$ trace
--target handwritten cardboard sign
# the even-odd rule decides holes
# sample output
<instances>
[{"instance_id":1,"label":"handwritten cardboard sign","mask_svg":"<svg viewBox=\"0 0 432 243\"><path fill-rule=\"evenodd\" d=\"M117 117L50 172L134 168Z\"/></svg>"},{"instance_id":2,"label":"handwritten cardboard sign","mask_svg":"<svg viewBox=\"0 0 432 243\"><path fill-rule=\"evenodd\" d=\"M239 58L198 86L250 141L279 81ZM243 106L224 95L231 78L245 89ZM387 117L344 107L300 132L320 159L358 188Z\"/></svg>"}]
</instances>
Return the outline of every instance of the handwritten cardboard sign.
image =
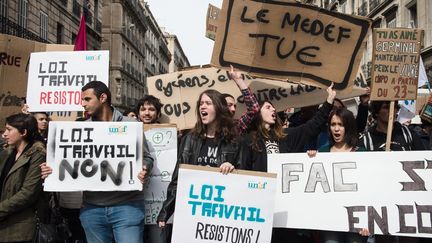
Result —
<instances>
[{"instance_id":1,"label":"handwritten cardboard sign","mask_svg":"<svg viewBox=\"0 0 432 243\"><path fill-rule=\"evenodd\" d=\"M432 182L430 166L432 155L432 151L405 151L401 152L375 152L319 153L315 158L310 158L304 153L268 154L268 172L278 173L275 202L274 227L358 232L363 228L367 228L371 234L385 234L432 238L432 228L431 224L432 210L432 202L430 198L432 186Z\"/></svg>"},{"instance_id":2,"label":"handwritten cardboard sign","mask_svg":"<svg viewBox=\"0 0 432 243\"><path fill-rule=\"evenodd\" d=\"M3 130L4 120L7 116L16 113L21 112L21 106L25 99L27 90L28 67L30 55L33 52L58 51L73 51L73 45L67 45L47 44L24 39L18 37L2 34L0 34L0 123L1 125L0 130Z\"/></svg>"},{"instance_id":3,"label":"handwritten cardboard sign","mask_svg":"<svg viewBox=\"0 0 432 243\"><path fill-rule=\"evenodd\" d=\"M50 122L47 149L47 164L53 169L53 173L45 179L44 191L121 191L142 190L142 185L137 176L142 167L143 124L140 122Z\"/></svg>"},{"instance_id":4,"label":"handwritten cardboard sign","mask_svg":"<svg viewBox=\"0 0 432 243\"><path fill-rule=\"evenodd\" d=\"M220 11L220 9L215 6L214 6L211 4L209 4L207 13L206 24L206 31L205 36L210 39L213 40L215 40L218 26L218 18Z\"/></svg>"},{"instance_id":5,"label":"handwritten cardboard sign","mask_svg":"<svg viewBox=\"0 0 432 243\"><path fill-rule=\"evenodd\" d=\"M28 84L27 101L30 111L82 111L81 100L81 88L86 84L92 81L103 81L108 87L109 59L109 51L79 51L77 52L50 52L32 53L30 61Z\"/></svg>"},{"instance_id":6,"label":"handwritten cardboard sign","mask_svg":"<svg viewBox=\"0 0 432 243\"><path fill-rule=\"evenodd\" d=\"M181 165L179 171L174 218L172 243L229 242L243 242L266 243L271 241L275 188L275 174L257 172L239 171L225 175L221 174L218 168L212 168L200 166Z\"/></svg>"},{"instance_id":7,"label":"handwritten cardboard sign","mask_svg":"<svg viewBox=\"0 0 432 243\"><path fill-rule=\"evenodd\" d=\"M422 31L418 29L393 28L391 29L373 29L373 52L371 100L385 100L389 101L398 100L415 100L417 95L419 72L419 64L422 36Z\"/></svg>"},{"instance_id":8,"label":"handwritten cardboard sign","mask_svg":"<svg viewBox=\"0 0 432 243\"><path fill-rule=\"evenodd\" d=\"M220 67L227 67L231 64L236 67L257 76L293 81L320 87L328 87L332 81L335 89L341 90L350 86L357 72L364 47L362 44L370 25L369 19L333 12L313 6L290 2L255 0L238 1L230 0L224 0L218 28L218 33L213 51L211 64Z\"/></svg>"},{"instance_id":9,"label":"handwritten cardboard sign","mask_svg":"<svg viewBox=\"0 0 432 243\"><path fill-rule=\"evenodd\" d=\"M148 85L149 93L159 98L164 105L162 109L162 118L160 119L162 123L175 123L179 129L183 129L192 128L196 121L196 103L200 93L208 89L215 89L222 93L227 93L233 95L237 101L237 105L236 118L240 117L246 110L243 98L239 89L233 80L230 79L227 70L210 67L210 68L195 69L150 77L148 79ZM246 74L242 74L246 83L251 89L258 101L271 101L277 110L281 111L289 107L295 108L300 107L321 104L326 100L327 94L326 90L307 85L284 82L277 82L267 79L253 78ZM338 93L338 98L343 99L358 96L365 93L365 89L367 86L364 76L359 73L357 78L353 81L356 86L348 88Z\"/></svg>"}]
</instances>

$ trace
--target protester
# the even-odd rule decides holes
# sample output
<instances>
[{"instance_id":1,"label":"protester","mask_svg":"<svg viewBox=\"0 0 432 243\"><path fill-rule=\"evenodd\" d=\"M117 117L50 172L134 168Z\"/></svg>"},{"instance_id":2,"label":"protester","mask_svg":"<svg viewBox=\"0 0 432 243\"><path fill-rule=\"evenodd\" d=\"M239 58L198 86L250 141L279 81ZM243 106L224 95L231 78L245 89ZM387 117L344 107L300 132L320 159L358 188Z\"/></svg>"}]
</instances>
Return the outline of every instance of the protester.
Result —
<instances>
[{"instance_id":1,"label":"protester","mask_svg":"<svg viewBox=\"0 0 432 243\"><path fill-rule=\"evenodd\" d=\"M80 213L80 217L86 236L88 242L111 242L114 240L117 242L143 242L144 214L144 195L142 191L132 191L128 192L118 191L105 192L85 191L83 194L83 207ZM86 121L91 121L106 122L111 121L116 122L135 121L123 115L111 105L111 93L107 86L102 82L98 81L93 81L86 84L82 89L82 105L91 117ZM148 176L147 172L151 170L153 165L153 158L150 156L146 140L144 135L143 144L143 168L139 175L142 182ZM52 169L44 164L41 166L42 172L42 177L45 178L52 173Z\"/></svg>"},{"instance_id":2,"label":"protester","mask_svg":"<svg viewBox=\"0 0 432 243\"><path fill-rule=\"evenodd\" d=\"M158 223L161 228L165 227L167 221L174 212L177 187L179 164L189 164L214 167L219 167L221 172L225 174L230 172L239 165L239 148L236 139L236 133L234 123L230 114L226 101L218 91L214 90L207 90L201 93L197 101L196 111L197 121L193 130L182 138L179 150L179 154L177 164L167 191L167 197L158 216Z\"/></svg>"},{"instance_id":3,"label":"protester","mask_svg":"<svg viewBox=\"0 0 432 243\"><path fill-rule=\"evenodd\" d=\"M384 151L385 149L389 116L390 102L386 101L372 101L370 105L370 110L372 115L376 122L362 135L361 140L367 151ZM390 151L400 151L423 150L425 149L422 142L416 133L411 131L407 126L403 125L396 121L396 113L399 108L397 103L395 103L395 110L391 140L390 147Z\"/></svg>"},{"instance_id":4,"label":"protester","mask_svg":"<svg viewBox=\"0 0 432 243\"><path fill-rule=\"evenodd\" d=\"M249 87L247 86L242 77L241 74L235 71L231 64L229 74L230 78L234 80L241 92L243 97L246 108L245 113L237 120L235 120L238 134L240 135L246 133L249 126L252 120L255 115L259 110L259 105L257 100ZM234 97L230 94L224 93L226 94L221 94L226 101L230 112L233 118L236 111L236 102Z\"/></svg>"},{"instance_id":5,"label":"protester","mask_svg":"<svg viewBox=\"0 0 432 243\"><path fill-rule=\"evenodd\" d=\"M268 101L263 102L260 107L260 112L256 114L251 127L254 130L246 136L241 145L241 169L267 172L267 154L276 153L285 153L302 152L307 142L316 137L321 132L320 127L325 124L332 107L336 92L332 89L333 85L327 88L328 95L327 100L313 117L304 124L299 126L283 129L281 120L277 117L275 107ZM290 242L309 242L312 240L305 236L311 232L297 232L297 230L274 228L272 236L272 243L284 242L286 239L290 239Z\"/></svg>"},{"instance_id":6,"label":"protester","mask_svg":"<svg viewBox=\"0 0 432 243\"><path fill-rule=\"evenodd\" d=\"M365 151L365 149L357 146L358 142L358 135L356 125L356 120L352 112L343 107L337 109L333 109L329 117L328 124L329 124L328 131L330 135L329 140L329 144L319 149L319 152L348 152ZM366 237L369 234L367 229L364 229L358 233L352 233L329 231L319 231L321 242L326 243L355 243L366 242L370 243L374 242L374 236ZM314 157L316 154L316 150L307 151L310 157Z\"/></svg>"},{"instance_id":7,"label":"protester","mask_svg":"<svg viewBox=\"0 0 432 243\"><path fill-rule=\"evenodd\" d=\"M386 147L386 141L390 110L390 101L372 101L370 105L371 116L375 119L375 124L373 125L362 135L360 139L367 151L385 151ZM416 133L411 131L407 126L403 125L396 121L399 106L395 101L395 112L393 115L393 127L391 136L390 149L392 151L401 151L422 150L426 150L421 140ZM409 242L410 237L376 236L378 242Z\"/></svg>"},{"instance_id":8,"label":"protester","mask_svg":"<svg viewBox=\"0 0 432 243\"><path fill-rule=\"evenodd\" d=\"M135 109L135 113L138 114L139 121L143 122L145 124L151 124L158 123L158 120L161 116L161 109L163 105L158 98L152 95L146 95L141 99L139 100L137 105ZM171 227L167 227L167 229L163 230L156 225L145 225L144 230L144 242L159 243L168 243L169 241L171 231Z\"/></svg>"},{"instance_id":9,"label":"protester","mask_svg":"<svg viewBox=\"0 0 432 243\"><path fill-rule=\"evenodd\" d=\"M134 109L127 109L123 112L123 116L129 117L129 118L137 120L137 116Z\"/></svg>"},{"instance_id":10,"label":"protester","mask_svg":"<svg viewBox=\"0 0 432 243\"><path fill-rule=\"evenodd\" d=\"M49 115L45 112L35 112L31 114L36 118L38 126L38 131L39 133L43 139L45 144L46 144L47 141L48 131Z\"/></svg>"},{"instance_id":11,"label":"protester","mask_svg":"<svg viewBox=\"0 0 432 243\"><path fill-rule=\"evenodd\" d=\"M40 177L40 172L39 165L46 160L46 154L44 146L40 139L37 122L33 116L21 113L10 116L6 118L6 129L2 136L9 147L0 153L0 242L27 242L31 241L36 229L36 222L35 211L39 208L35 205L42 205L37 202L41 199L42 189L42 181ZM38 213L45 211L40 209ZM44 216L38 214L41 219Z\"/></svg>"},{"instance_id":12,"label":"protester","mask_svg":"<svg viewBox=\"0 0 432 243\"><path fill-rule=\"evenodd\" d=\"M135 111L138 116L139 121L144 122L142 123L147 124L156 123L157 121L161 116L161 109L163 105L162 104L159 99L152 95L147 95L143 97L143 98L139 100Z\"/></svg>"}]
</instances>

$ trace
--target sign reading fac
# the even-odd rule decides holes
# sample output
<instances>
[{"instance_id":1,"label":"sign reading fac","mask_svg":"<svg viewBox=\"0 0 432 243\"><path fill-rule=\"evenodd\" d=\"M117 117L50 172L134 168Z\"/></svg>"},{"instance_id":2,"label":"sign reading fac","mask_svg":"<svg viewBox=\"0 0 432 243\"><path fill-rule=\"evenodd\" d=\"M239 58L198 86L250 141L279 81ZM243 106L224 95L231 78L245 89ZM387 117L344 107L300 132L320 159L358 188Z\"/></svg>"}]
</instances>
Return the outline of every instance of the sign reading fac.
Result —
<instances>
[{"instance_id":1,"label":"sign reading fac","mask_svg":"<svg viewBox=\"0 0 432 243\"><path fill-rule=\"evenodd\" d=\"M384 100L388 101L397 100L415 100L417 96L419 69L419 63L422 35L422 31L418 29L400 29L373 29L373 36L374 41L373 58L372 80L371 97L372 100Z\"/></svg>"},{"instance_id":2,"label":"sign reading fac","mask_svg":"<svg viewBox=\"0 0 432 243\"><path fill-rule=\"evenodd\" d=\"M274 227L326 230L349 232L358 232L363 228L367 228L371 234L386 234L419 237L432 237L432 203L431 198L432 182L431 173L432 151L405 151L401 152L319 153L315 158L309 158L306 153L288 154L268 154L268 170L278 174L274 222Z\"/></svg>"},{"instance_id":3,"label":"sign reading fac","mask_svg":"<svg viewBox=\"0 0 432 243\"><path fill-rule=\"evenodd\" d=\"M172 243L228 242L243 242L266 243L270 242L272 229L275 188L276 183L274 174L241 171L224 175L220 173L218 168L187 165L180 165L173 228Z\"/></svg>"},{"instance_id":4,"label":"sign reading fac","mask_svg":"<svg viewBox=\"0 0 432 243\"><path fill-rule=\"evenodd\" d=\"M344 89L350 85L355 77L359 66L362 52L364 48L362 44L371 22L365 18L356 17L332 12L309 5L303 5L298 3L260 0L248 0L242 1L224 0L219 23L211 64L218 66L227 66L231 64L254 75L299 82L320 87L326 87L335 82L334 88L338 90Z\"/></svg>"},{"instance_id":5,"label":"sign reading fac","mask_svg":"<svg viewBox=\"0 0 432 243\"><path fill-rule=\"evenodd\" d=\"M82 111L81 100L81 88L90 81L103 81L108 87L109 59L109 51L80 51L78 52L56 52L34 53L31 54L28 78L27 98L27 102L31 111Z\"/></svg>"},{"instance_id":6,"label":"sign reading fac","mask_svg":"<svg viewBox=\"0 0 432 243\"><path fill-rule=\"evenodd\" d=\"M143 131L141 122L50 122L47 149L47 164L53 169L53 173L45 179L44 191L121 191L142 190L142 185L137 177L142 167L142 157Z\"/></svg>"}]
</instances>

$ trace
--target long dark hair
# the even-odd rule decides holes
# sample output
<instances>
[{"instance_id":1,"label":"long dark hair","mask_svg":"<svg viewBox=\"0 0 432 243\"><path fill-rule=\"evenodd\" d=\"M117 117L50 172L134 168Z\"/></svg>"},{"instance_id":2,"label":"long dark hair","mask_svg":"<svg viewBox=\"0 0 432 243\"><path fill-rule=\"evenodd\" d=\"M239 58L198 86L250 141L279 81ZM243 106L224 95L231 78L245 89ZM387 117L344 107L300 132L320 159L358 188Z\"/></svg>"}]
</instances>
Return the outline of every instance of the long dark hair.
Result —
<instances>
[{"instance_id":1,"label":"long dark hair","mask_svg":"<svg viewBox=\"0 0 432 243\"><path fill-rule=\"evenodd\" d=\"M199 109L201 98L205 94L211 99L213 104L215 108L216 116L216 138L223 138L228 141L233 141L236 137L236 132L234 122L229 111L226 100L222 97L221 93L213 89L209 89L204 91L200 94L196 104L196 113L197 121L194 128L191 132L198 137L205 138L205 136L207 129L206 125L201 122Z\"/></svg>"},{"instance_id":2,"label":"long dark hair","mask_svg":"<svg viewBox=\"0 0 432 243\"><path fill-rule=\"evenodd\" d=\"M275 124L270 125L270 129L268 130L266 129L265 124L262 118L261 113L261 109L265 103L270 103L273 107L273 104L269 101L259 101L260 111L256 113L251 123L252 144L252 148L260 153L261 151L259 144L260 139L267 140L273 139L279 141L285 137L286 135L284 131L283 124L282 120L277 116L276 117Z\"/></svg>"},{"instance_id":3,"label":"long dark hair","mask_svg":"<svg viewBox=\"0 0 432 243\"><path fill-rule=\"evenodd\" d=\"M335 109L330 113L328 121L329 143L330 147L332 147L335 143L333 136L331 132L331 120L334 116L338 116L341 120L345 130L345 135L343 140L348 146L352 147L356 147L358 142L358 136L357 132L356 121L352 112L345 108L341 108L339 109Z\"/></svg>"},{"instance_id":4,"label":"long dark hair","mask_svg":"<svg viewBox=\"0 0 432 243\"><path fill-rule=\"evenodd\" d=\"M28 143L32 143L36 141L36 140L41 141L42 141L42 139L38 131L38 127L37 122L33 115L21 113L19 113L10 116L6 118L6 124L7 124L15 128L22 134L24 134L26 130L27 131L26 135L22 138Z\"/></svg>"}]
</instances>

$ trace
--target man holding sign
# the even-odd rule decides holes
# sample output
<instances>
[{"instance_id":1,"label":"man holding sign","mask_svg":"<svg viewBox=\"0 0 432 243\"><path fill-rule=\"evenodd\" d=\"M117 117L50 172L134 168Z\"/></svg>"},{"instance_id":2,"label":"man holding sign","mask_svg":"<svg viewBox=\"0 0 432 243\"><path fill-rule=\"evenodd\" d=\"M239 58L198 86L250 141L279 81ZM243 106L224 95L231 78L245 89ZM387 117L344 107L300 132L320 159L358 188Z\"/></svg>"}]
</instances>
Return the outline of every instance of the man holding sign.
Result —
<instances>
[{"instance_id":1,"label":"man holding sign","mask_svg":"<svg viewBox=\"0 0 432 243\"><path fill-rule=\"evenodd\" d=\"M126 192L120 191L103 192L85 191L83 197L84 206L81 210L80 217L88 242L111 242L115 239L116 242L142 242L143 237L144 217L144 194L140 191L130 191ZM91 81L82 88L82 105L91 117L86 121L95 121L106 122L111 121L115 122L126 121L135 121L123 116L118 110L111 106L111 93L108 87L103 83L99 81ZM143 167L140 173L140 178L147 178L148 174L147 172L152 169L153 163L153 159L150 155L145 137L143 140ZM45 164L41 165L42 177L45 178L52 173L52 168Z\"/></svg>"}]
</instances>

